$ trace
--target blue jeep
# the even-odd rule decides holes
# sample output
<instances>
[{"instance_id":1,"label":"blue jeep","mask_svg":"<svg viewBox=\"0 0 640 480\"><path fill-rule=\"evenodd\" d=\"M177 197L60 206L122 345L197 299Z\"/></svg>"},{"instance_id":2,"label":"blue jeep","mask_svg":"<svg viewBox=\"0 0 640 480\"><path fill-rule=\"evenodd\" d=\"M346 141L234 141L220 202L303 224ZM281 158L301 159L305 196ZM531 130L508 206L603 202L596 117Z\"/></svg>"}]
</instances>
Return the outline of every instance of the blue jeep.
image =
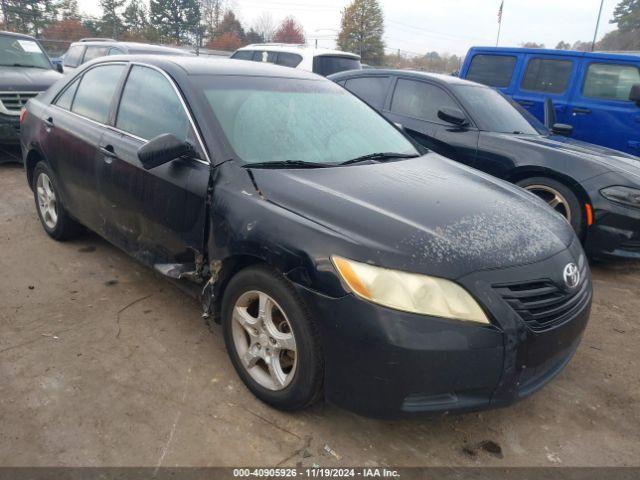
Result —
<instances>
[{"instance_id":1,"label":"blue jeep","mask_svg":"<svg viewBox=\"0 0 640 480\"><path fill-rule=\"evenodd\" d=\"M555 108L555 119L558 123L571 125L573 129L572 138L626 152L635 155L640 155L640 55L632 53L590 53L570 51L537 49L488 47L472 47L469 52L459 75L463 78L494 87L512 98L543 122L545 115L545 100L551 99Z\"/></svg>"}]
</instances>

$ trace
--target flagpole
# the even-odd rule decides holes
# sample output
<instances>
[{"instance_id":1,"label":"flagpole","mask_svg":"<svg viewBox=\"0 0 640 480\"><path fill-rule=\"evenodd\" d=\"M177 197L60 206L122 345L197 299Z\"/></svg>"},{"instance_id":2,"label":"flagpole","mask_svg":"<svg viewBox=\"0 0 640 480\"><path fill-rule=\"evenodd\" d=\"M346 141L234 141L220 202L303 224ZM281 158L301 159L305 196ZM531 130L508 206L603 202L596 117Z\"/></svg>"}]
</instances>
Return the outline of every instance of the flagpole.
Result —
<instances>
[{"instance_id":1,"label":"flagpole","mask_svg":"<svg viewBox=\"0 0 640 480\"><path fill-rule=\"evenodd\" d=\"M500 46L499 45L501 30L501 24L502 22L500 20L499 25L497 39L496 43L496 47Z\"/></svg>"},{"instance_id":2,"label":"flagpole","mask_svg":"<svg viewBox=\"0 0 640 480\"><path fill-rule=\"evenodd\" d=\"M498 22L499 24L497 37L496 44L496 48L497 46L498 48L500 39L502 22L503 16L504 4L504 0L502 0L499 10L498 17Z\"/></svg>"},{"instance_id":3,"label":"flagpole","mask_svg":"<svg viewBox=\"0 0 640 480\"><path fill-rule=\"evenodd\" d=\"M597 20L594 36L591 48L592 53L595 49L595 45L597 40L597 36L603 8L604 0L601 0L600 8Z\"/></svg>"}]
</instances>

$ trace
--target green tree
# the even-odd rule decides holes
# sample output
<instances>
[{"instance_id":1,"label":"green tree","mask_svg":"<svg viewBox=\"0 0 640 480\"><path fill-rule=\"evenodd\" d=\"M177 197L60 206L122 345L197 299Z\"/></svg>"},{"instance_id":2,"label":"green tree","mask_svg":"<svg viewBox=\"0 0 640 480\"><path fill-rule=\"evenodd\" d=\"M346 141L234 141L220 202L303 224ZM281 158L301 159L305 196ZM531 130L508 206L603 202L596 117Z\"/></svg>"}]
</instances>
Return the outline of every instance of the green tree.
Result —
<instances>
[{"instance_id":1,"label":"green tree","mask_svg":"<svg viewBox=\"0 0 640 480\"><path fill-rule=\"evenodd\" d=\"M101 26L101 30L105 36L111 36L116 40L124 29L124 28L121 16L119 12L123 6L125 0L100 0L100 5L102 9Z\"/></svg>"},{"instance_id":2,"label":"green tree","mask_svg":"<svg viewBox=\"0 0 640 480\"><path fill-rule=\"evenodd\" d=\"M198 0L150 0L150 17L151 23L158 33L162 41L169 41L177 44L186 43L191 43L198 37L201 17L200 8Z\"/></svg>"},{"instance_id":3,"label":"green tree","mask_svg":"<svg viewBox=\"0 0 640 480\"><path fill-rule=\"evenodd\" d=\"M149 28L148 14L146 6L141 0L130 0L125 9L123 15L123 23L125 28L134 35L142 34Z\"/></svg>"},{"instance_id":4,"label":"green tree","mask_svg":"<svg viewBox=\"0 0 640 480\"><path fill-rule=\"evenodd\" d=\"M615 7L614 16L611 22L617 24L618 28L621 32L637 31L640 30L640 0L623 0Z\"/></svg>"},{"instance_id":5,"label":"green tree","mask_svg":"<svg viewBox=\"0 0 640 480\"><path fill-rule=\"evenodd\" d=\"M1 4L4 23L8 29L39 36L43 29L56 20L58 13L58 5L52 0L1 0Z\"/></svg>"},{"instance_id":6,"label":"green tree","mask_svg":"<svg viewBox=\"0 0 640 480\"><path fill-rule=\"evenodd\" d=\"M222 35L226 33L231 33L235 35L244 42L245 32L243 27L241 23L238 19L235 14L232 10L228 10L224 15L217 28L215 34L216 37Z\"/></svg>"},{"instance_id":7,"label":"green tree","mask_svg":"<svg viewBox=\"0 0 640 480\"><path fill-rule=\"evenodd\" d=\"M57 6L59 14L62 20L71 19L80 19L80 14L77 0L60 0Z\"/></svg>"},{"instance_id":8,"label":"green tree","mask_svg":"<svg viewBox=\"0 0 640 480\"><path fill-rule=\"evenodd\" d=\"M337 43L340 49L360 54L364 63L375 65L380 65L384 58L384 43L382 38L384 33L384 19L382 9L378 0L355 0L342 11L341 29Z\"/></svg>"},{"instance_id":9,"label":"green tree","mask_svg":"<svg viewBox=\"0 0 640 480\"><path fill-rule=\"evenodd\" d=\"M555 49L560 50L570 50L571 48L571 44L568 44L570 43L564 41L560 41L556 46Z\"/></svg>"}]
</instances>

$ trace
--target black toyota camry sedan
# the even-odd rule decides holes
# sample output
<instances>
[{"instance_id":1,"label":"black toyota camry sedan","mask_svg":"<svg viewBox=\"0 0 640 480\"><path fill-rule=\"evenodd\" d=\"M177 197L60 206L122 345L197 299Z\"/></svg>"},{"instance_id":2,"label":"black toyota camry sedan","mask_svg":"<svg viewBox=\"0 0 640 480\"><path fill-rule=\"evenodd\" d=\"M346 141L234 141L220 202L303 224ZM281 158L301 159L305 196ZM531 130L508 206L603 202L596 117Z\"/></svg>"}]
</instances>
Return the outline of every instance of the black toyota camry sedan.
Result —
<instances>
[{"instance_id":1,"label":"black toyota camry sedan","mask_svg":"<svg viewBox=\"0 0 640 480\"><path fill-rule=\"evenodd\" d=\"M449 76L397 70L370 70L340 73L330 77L367 102L391 121L399 125L422 146L442 155L518 185L537 195L565 217L572 225L591 256L604 257L640 258L640 158L617 151L569 139L571 126L557 124L548 129L527 112L491 88Z\"/></svg>"},{"instance_id":2,"label":"black toyota camry sedan","mask_svg":"<svg viewBox=\"0 0 640 480\"><path fill-rule=\"evenodd\" d=\"M279 409L298 410L322 398L369 416L387 417L447 411L470 411L508 404L539 389L569 363L589 317L592 293L590 271L579 241L566 221L528 192L432 153L422 156L401 132L362 101L330 81L303 71L250 62L178 57L111 57L90 63L44 95L30 101L22 118L22 141L25 169L44 230L55 240L69 239L87 227L164 275L200 285L206 316L220 323L230 358L242 380L257 397Z\"/></svg>"}]
</instances>

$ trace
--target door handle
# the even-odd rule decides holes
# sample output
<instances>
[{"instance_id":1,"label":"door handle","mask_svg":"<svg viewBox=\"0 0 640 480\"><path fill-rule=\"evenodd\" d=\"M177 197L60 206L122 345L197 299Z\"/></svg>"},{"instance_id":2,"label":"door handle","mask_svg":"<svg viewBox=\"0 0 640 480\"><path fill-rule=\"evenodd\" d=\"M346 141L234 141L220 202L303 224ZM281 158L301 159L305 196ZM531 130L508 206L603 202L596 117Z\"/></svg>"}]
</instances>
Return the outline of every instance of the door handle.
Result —
<instances>
[{"instance_id":1,"label":"door handle","mask_svg":"<svg viewBox=\"0 0 640 480\"><path fill-rule=\"evenodd\" d=\"M532 101L522 100L517 102L519 103L519 104L526 107L529 106L533 106L536 104Z\"/></svg>"},{"instance_id":2,"label":"door handle","mask_svg":"<svg viewBox=\"0 0 640 480\"><path fill-rule=\"evenodd\" d=\"M574 115L581 114L591 114L592 112L592 110L587 108L583 108L577 107L573 109L573 113Z\"/></svg>"},{"instance_id":3,"label":"door handle","mask_svg":"<svg viewBox=\"0 0 640 480\"><path fill-rule=\"evenodd\" d=\"M116 154L113 146L111 145L106 145L104 146L100 146L100 151L104 156L105 161L106 161L111 164L112 159L116 157Z\"/></svg>"},{"instance_id":4,"label":"door handle","mask_svg":"<svg viewBox=\"0 0 640 480\"><path fill-rule=\"evenodd\" d=\"M44 122L46 132L50 132L53 127L54 129L54 122L52 117L48 117Z\"/></svg>"}]
</instances>

